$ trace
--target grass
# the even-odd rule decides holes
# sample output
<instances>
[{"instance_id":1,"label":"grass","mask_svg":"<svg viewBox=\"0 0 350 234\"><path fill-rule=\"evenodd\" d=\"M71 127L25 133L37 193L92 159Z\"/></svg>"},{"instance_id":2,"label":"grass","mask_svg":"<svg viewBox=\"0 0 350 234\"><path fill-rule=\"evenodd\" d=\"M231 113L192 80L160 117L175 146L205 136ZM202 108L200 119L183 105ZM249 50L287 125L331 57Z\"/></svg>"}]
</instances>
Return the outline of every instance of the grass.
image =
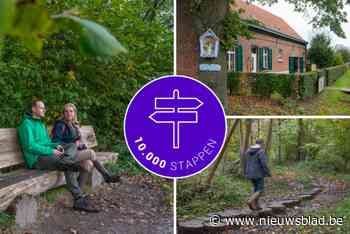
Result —
<instances>
[{"instance_id":1,"label":"grass","mask_svg":"<svg viewBox=\"0 0 350 234\"><path fill-rule=\"evenodd\" d=\"M305 114L332 115L350 115L350 96L340 91L336 90L326 89L321 93L319 97L314 98L308 102L302 103L303 109L305 110ZM350 88L350 69L349 71L336 81L336 83L331 87L338 88Z\"/></svg>"},{"instance_id":2,"label":"grass","mask_svg":"<svg viewBox=\"0 0 350 234\"><path fill-rule=\"evenodd\" d=\"M215 176L211 187L207 190L202 190L201 183L202 185L206 177L205 173L183 180L179 180L177 184L177 203L178 203L177 207L178 217L185 219L203 215L211 212L220 211L228 207L238 207L243 205L251 191L251 185L249 181L231 174L225 175L219 175Z\"/></svg>"},{"instance_id":3,"label":"grass","mask_svg":"<svg viewBox=\"0 0 350 234\"><path fill-rule=\"evenodd\" d=\"M40 197L44 198L48 203L53 204L56 200L59 197L63 194L67 192L67 189L64 187L57 187L59 188L55 188L40 194Z\"/></svg>"},{"instance_id":4,"label":"grass","mask_svg":"<svg viewBox=\"0 0 350 234\"><path fill-rule=\"evenodd\" d=\"M323 209L318 211L317 213L311 213L305 214L306 216L319 217L325 217L326 220L329 220L329 217L337 218L342 219L342 225L328 226L301 226L300 229L301 233L331 233L348 234L350 229L350 198L347 198L337 203L335 207Z\"/></svg>"},{"instance_id":5,"label":"grass","mask_svg":"<svg viewBox=\"0 0 350 234\"><path fill-rule=\"evenodd\" d=\"M126 173L130 175L137 175L142 173L146 173L146 170L141 167L134 159L132 155L130 153L125 143L123 142L119 142L111 148L113 151L118 153L118 160L114 163L107 163L107 167L111 172L120 174L122 173Z\"/></svg>"}]
</instances>

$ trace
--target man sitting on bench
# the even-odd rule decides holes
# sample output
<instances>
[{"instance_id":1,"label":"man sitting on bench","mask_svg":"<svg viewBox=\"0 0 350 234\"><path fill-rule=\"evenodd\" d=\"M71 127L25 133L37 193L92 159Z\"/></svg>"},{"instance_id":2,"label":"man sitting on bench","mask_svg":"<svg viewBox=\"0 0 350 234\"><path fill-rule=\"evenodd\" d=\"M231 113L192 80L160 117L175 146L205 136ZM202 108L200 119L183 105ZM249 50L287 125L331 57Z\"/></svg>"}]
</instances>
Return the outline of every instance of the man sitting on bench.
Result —
<instances>
[{"instance_id":1,"label":"man sitting on bench","mask_svg":"<svg viewBox=\"0 0 350 234\"><path fill-rule=\"evenodd\" d=\"M74 199L73 209L88 212L97 212L99 211L90 204L84 195L79 185L75 172L84 170L78 163L71 163L63 159L63 147L57 143L53 143L49 137L46 128L42 119L45 115L45 106L42 100L36 100L32 102L31 108L31 112L26 113L18 129L19 140L27 167L30 169L45 170L55 170L64 172L68 190L70 191Z\"/></svg>"}]
</instances>

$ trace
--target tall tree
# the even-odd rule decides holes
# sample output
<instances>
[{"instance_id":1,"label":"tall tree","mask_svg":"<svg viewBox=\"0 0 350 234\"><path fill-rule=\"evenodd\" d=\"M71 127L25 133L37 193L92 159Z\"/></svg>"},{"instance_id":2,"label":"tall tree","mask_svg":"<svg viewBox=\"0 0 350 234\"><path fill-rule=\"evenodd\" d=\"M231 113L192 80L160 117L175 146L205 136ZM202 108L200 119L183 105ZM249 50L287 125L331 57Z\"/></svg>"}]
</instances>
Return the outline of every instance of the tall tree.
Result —
<instances>
[{"instance_id":1,"label":"tall tree","mask_svg":"<svg viewBox=\"0 0 350 234\"><path fill-rule=\"evenodd\" d=\"M297 161L300 161L305 159L304 145L305 143L305 128L303 119L298 119L298 130L297 147Z\"/></svg>"},{"instance_id":2,"label":"tall tree","mask_svg":"<svg viewBox=\"0 0 350 234\"><path fill-rule=\"evenodd\" d=\"M350 62L350 49L344 46L339 46L336 50L337 53L341 54L344 62Z\"/></svg>"},{"instance_id":3,"label":"tall tree","mask_svg":"<svg viewBox=\"0 0 350 234\"><path fill-rule=\"evenodd\" d=\"M319 33L312 38L309 49L308 54L310 61L318 66L318 68L323 68L328 67L333 65L334 57L334 51L331 45L331 38L325 33Z\"/></svg>"},{"instance_id":4,"label":"tall tree","mask_svg":"<svg viewBox=\"0 0 350 234\"><path fill-rule=\"evenodd\" d=\"M270 119L269 123L268 128L267 138L265 142L266 142L265 149L266 152L268 153L270 151L272 143L273 126L273 119Z\"/></svg>"},{"instance_id":5,"label":"tall tree","mask_svg":"<svg viewBox=\"0 0 350 234\"><path fill-rule=\"evenodd\" d=\"M345 34L342 28L342 23L347 23L347 13L345 9L346 4L350 5L350 0L326 0L322 1L316 0L284 0L286 2L290 4L294 5L294 11L303 13L307 12L310 17L311 18L309 22L316 28L320 28L327 27L339 37L345 38ZM256 1L265 4L271 5L283 1L281 0L252 0L253 2ZM311 9L314 12L310 12Z\"/></svg>"},{"instance_id":6,"label":"tall tree","mask_svg":"<svg viewBox=\"0 0 350 234\"><path fill-rule=\"evenodd\" d=\"M245 157L245 153L247 150L249 145L249 141L252 129L252 120L250 119L248 119L243 122L244 121L240 121L240 162L241 174L244 175L245 169L245 163L246 161Z\"/></svg>"}]
</instances>

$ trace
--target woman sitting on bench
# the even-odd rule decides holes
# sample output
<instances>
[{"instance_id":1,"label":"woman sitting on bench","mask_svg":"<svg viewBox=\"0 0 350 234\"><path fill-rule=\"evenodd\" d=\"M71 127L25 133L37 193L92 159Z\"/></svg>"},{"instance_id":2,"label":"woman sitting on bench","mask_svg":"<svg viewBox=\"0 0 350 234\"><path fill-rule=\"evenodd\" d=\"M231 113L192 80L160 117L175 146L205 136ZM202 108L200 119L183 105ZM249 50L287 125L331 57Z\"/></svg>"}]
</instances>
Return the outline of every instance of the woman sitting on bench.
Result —
<instances>
[{"instance_id":1,"label":"woman sitting on bench","mask_svg":"<svg viewBox=\"0 0 350 234\"><path fill-rule=\"evenodd\" d=\"M84 173L80 173L78 180L79 180L79 185L83 186L88 178L88 173L92 171L93 167L94 167L100 172L104 179L108 183L115 183L120 181L120 177L117 175L112 175L96 158L95 152L91 149L87 149L87 147L81 140L81 136L80 127L77 116L77 109L75 105L71 103L67 103L69 104L64 105L64 109L62 115L62 117L55 122L52 131L52 141L60 144L64 144L75 143L77 146L78 152L77 150L76 160L81 162L81 166L85 169Z\"/></svg>"}]
</instances>

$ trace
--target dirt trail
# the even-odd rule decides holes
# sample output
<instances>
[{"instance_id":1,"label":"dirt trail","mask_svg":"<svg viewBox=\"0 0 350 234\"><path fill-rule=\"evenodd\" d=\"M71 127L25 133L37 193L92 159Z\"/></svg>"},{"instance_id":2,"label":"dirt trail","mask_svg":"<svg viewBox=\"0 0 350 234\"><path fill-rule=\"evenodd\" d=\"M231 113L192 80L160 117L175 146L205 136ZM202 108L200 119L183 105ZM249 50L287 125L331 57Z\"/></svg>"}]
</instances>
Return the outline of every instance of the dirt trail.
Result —
<instances>
[{"instance_id":1,"label":"dirt trail","mask_svg":"<svg viewBox=\"0 0 350 234\"><path fill-rule=\"evenodd\" d=\"M66 194L59 197L54 204L41 204L41 216L39 224L28 230L22 230L21 233L50 233L61 234L65 233L80 234L86 233L93 234L97 233L110 234L119 233L123 234L127 233L138 234L147 233L164 234L173 232L173 219L171 206L167 200L169 196L162 191L159 186L150 179L146 177L131 177L127 178L123 177L122 183L113 184L109 185L105 184L98 188L90 195L90 199L94 204L103 210L99 213L89 213L73 211L70 196Z\"/></svg>"},{"instance_id":2,"label":"dirt trail","mask_svg":"<svg viewBox=\"0 0 350 234\"><path fill-rule=\"evenodd\" d=\"M180 221L178 228L180 234L203 233L245 234L266 233L272 234L285 233L300 233L299 226L293 225L258 225L258 217L268 218L268 216L275 217L300 217L307 214L309 215L315 213L321 209L333 207L340 201L350 194L349 186L341 181L319 178L305 189L303 183L296 181L295 178L288 178L284 177L278 178L278 176L268 181L265 194L261 199L261 203L263 210L256 212L251 211L246 207L242 207L228 208L220 212L214 212L204 216L185 221ZM228 224L227 217L231 217L231 222L249 222L254 216L255 224L246 225L248 223L233 226ZM286 183L284 189L277 189L276 186L277 181L282 181ZM221 222L214 224L210 222L210 218L221 216ZM238 221L239 217L243 217Z\"/></svg>"}]
</instances>

